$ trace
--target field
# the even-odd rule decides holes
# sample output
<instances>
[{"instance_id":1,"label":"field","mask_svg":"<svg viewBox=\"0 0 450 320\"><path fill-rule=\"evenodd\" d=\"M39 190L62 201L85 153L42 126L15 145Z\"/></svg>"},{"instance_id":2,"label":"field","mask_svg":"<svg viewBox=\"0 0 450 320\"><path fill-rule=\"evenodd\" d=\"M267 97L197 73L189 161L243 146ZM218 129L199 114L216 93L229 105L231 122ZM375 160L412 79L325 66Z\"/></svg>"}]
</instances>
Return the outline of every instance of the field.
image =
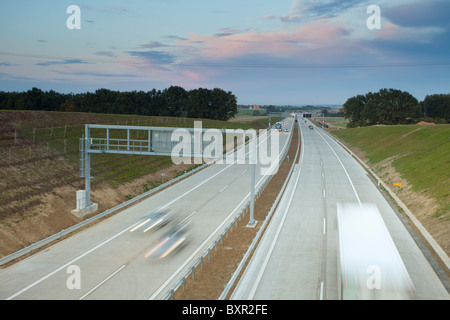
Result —
<instances>
[{"instance_id":1,"label":"field","mask_svg":"<svg viewBox=\"0 0 450 320\"><path fill-rule=\"evenodd\" d=\"M0 257L8 254L68 227L80 221L69 212L76 207L75 196L77 190L84 189L84 179L80 177L80 161L79 140L84 132L84 124L103 124L170 127L194 127L194 121L202 121L202 128L258 129L267 128L268 118L258 118L244 123L197 119L98 114L29 111L0 111L0 209ZM165 182L195 167L194 165L173 165L170 157L118 155L109 155L104 154L91 156L92 190L92 201L99 203L99 213L163 183L161 173L165 173Z\"/></svg>"},{"instance_id":2,"label":"field","mask_svg":"<svg viewBox=\"0 0 450 320\"><path fill-rule=\"evenodd\" d=\"M318 118L313 118L312 121L316 123L318 123L324 121L328 125L330 129L343 129L347 127L348 120L342 117L322 117Z\"/></svg>"},{"instance_id":3,"label":"field","mask_svg":"<svg viewBox=\"0 0 450 320\"><path fill-rule=\"evenodd\" d=\"M444 249L448 253L450 249L450 199L449 195L450 189L450 125L412 125L410 126L376 126L342 130L332 131L336 136L342 140L364 159L379 177L383 179L417 217ZM394 187L392 183L401 183L402 187Z\"/></svg>"},{"instance_id":4,"label":"field","mask_svg":"<svg viewBox=\"0 0 450 320\"><path fill-rule=\"evenodd\" d=\"M238 109L238 113L236 114L235 118L231 119L230 122L243 123L251 123L257 121L262 121L267 122L268 117L266 116L262 116L262 114L265 114L266 110L259 110L259 111L261 115L259 116L254 116L253 114L254 110L250 109ZM281 119L283 119L281 117L275 118L277 117L273 117L272 120L272 124Z\"/></svg>"}]
</instances>

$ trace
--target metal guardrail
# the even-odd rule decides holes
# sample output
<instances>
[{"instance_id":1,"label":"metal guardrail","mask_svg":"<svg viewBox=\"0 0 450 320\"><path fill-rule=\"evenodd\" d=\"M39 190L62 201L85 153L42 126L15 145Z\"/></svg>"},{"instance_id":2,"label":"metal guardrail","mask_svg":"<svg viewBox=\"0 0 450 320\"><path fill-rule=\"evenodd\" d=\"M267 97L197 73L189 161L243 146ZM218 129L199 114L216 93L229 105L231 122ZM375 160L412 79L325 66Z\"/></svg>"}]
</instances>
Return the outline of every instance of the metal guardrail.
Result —
<instances>
[{"instance_id":1,"label":"metal guardrail","mask_svg":"<svg viewBox=\"0 0 450 320\"><path fill-rule=\"evenodd\" d=\"M48 244L53 241L57 240L99 219L109 215L117 211L134 203L139 200L159 191L197 172L210 165L210 163L207 163L190 171L159 186L118 205L99 214L83 221L67 229L65 229L57 233L20 250L13 253L0 259L0 266L15 259L19 258L24 255L32 252Z\"/></svg>"},{"instance_id":2,"label":"metal guardrail","mask_svg":"<svg viewBox=\"0 0 450 320\"><path fill-rule=\"evenodd\" d=\"M200 255L200 257L196 259L182 276L170 287L163 296L162 300L174 299L174 295L176 290L181 286L184 292L185 288L186 279L192 274L193 280L195 280L195 270L199 264L203 269L203 262L206 257L210 258L210 254L212 249L217 251L217 247L219 240L223 245L223 238L225 235L228 239L228 233L233 231L233 225L237 225L238 220L241 220L249 209L250 202L249 200L242 209L224 229ZM255 193L255 197L257 200L273 176L269 176L264 182L258 189ZM290 144L292 140L292 129L290 132L289 141L285 145L280 158L282 162L286 155ZM263 228L262 226L258 233L260 233ZM264 223L266 223L267 217ZM253 241L252 243L253 247L254 245ZM294 166L293 164L291 171ZM241 268L244 266L242 264ZM233 274L237 274L236 272Z\"/></svg>"},{"instance_id":3,"label":"metal guardrail","mask_svg":"<svg viewBox=\"0 0 450 320\"><path fill-rule=\"evenodd\" d=\"M97 220L115 212L142 199L183 179L197 172L214 163L215 161L213 160L209 162L163 184L142 194L137 196L134 198L122 203L95 216L85 220L75 225L28 246L0 259L0 266L21 257L26 254L30 253L48 244L53 241L57 240ZM242 146L239 146L228 152L234 152Z\"/></svg>"},{"instance_id":4,"label":"metal guardrail","mask_svg":"<svg viewBox=\"0 0 450 320\"><path fill-rule=\"evenodd\" d=\"M288 176L283 185L279 193L264 221L263 224L244 255L235 272L233 273L231 278L225 287L222 293L217 300L224 300L228 294L231 288L237 279L247 261L265 229L277 207L283 195L285 190L294 170L296 161L297 161L298 153L296 153L295 159L294 159L290 170ZM300 128L297 129L300 131ZM299 143L300 146L300 140Z\"/></svg>"}]
</instances>

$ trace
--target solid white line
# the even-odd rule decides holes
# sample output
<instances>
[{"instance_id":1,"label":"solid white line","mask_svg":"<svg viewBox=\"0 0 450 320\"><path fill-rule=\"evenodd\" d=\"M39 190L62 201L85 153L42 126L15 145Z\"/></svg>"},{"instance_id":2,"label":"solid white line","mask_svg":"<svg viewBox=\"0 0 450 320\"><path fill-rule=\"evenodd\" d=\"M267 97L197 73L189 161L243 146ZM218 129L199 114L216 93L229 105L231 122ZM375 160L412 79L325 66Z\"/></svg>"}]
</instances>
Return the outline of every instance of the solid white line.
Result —
<instances>
[{"instance_id":1,"label":"solid white line","mask_svg":"<svg viewBox=\"0 0 450 320\"><path fill-rule=\"evenodd\" d=\"M151 297L147 300L152 300L156 298L168 285L181 271L198 253L211 239L218 231L222 229L226 222L230 219L252 193L250 191L243 199L234 209L226 219L213 231L210 235L197 249L194 253L192 253L190 257L186 259L186 260L160 287L159 289L155 291ZM265 177L263 175L260 180L256 183L255 188L262 182Z\"/></svg>"},{"instance_id":2,"label":"solid white line","mask_svg":"<svg viewBox=\"0 0 450 320\"><path fill-rule=\"evenodd\" d=\"M236 210L240 207L251 194L250 191L243 199L235 208L227 218L218 226L202 244L198 247L196 251L192 253L190 257L186 259L184 263L160 286L149 298L148 300L154 300L173 280L182 270L198 253L210 240L225 224L234 214ZM265 175L255 184L255 188L262 182L265 177ZM287 143L286 141L285 148L286 148Z\"/></svg>"},{"instance_id":3,"label":"solid white line","mask_svg":"<svg viewBox=\"0 0 450 320\"><path fill-rule=\"evenodd\" d=\"M198 211L193 211L192 213L188 215L185 219L181 220L183 221L179 223L182 224L187 220Z\"/></svg>"},{"instance_id":4,"label":"solid white line","mask_svg":"<svg viewBox=\"0 0 450 320\"><path fill-rule=\"evenodd\" d=\"M325 142L329 147L334 154L341 165L348 179L358 202L360 206L362 205L358 195L350 177L348 173L340 159L334 150L331 146L321 134L317 131L316 131L318 134Z\"/></svg>"},{"instance_id":5,"label":"solid white line","mask_svg":"<svg viewBox=\"0 0 450 320\"><path fill-rule=\"evenodd\" d=\"M56 273L60 271L87 255L111 241L121 235L125 232L131 229L141 223L140 221L128 227L124 230L115 235L101 243L95 247L89 250L57 269L36 281L18 292L6 299L9 300L14 298L45 280L47 279ZM191 192L199 187L208 181L212 179L230 167L232 166L230 165L220 171L202 182L182 195L174 199L168 203L161 208L165 208L173 203Z\"/></svg>"},{"instance_id":6,"label":"solid white line","mask_svg":"<svg viewBox=\"0 0 450 320\"><path fill-rule=\"evenodd\" d=\"M106 240L95 247L87 251L81 255L75 258L64 265L43 277L11 296L6 299L6 300L10 300L14 298L45 280L53 275L58 272L71 265L75 262L94 251L109 242L126 232L131 228L129 227L126 228L114 236ZM141 222L137 222L136 224L132 226L132 227L140 223Z\"/></svg>"},{"instance_id":7,"label":"solid white line","mask_svg":"<svg viewBox=\"0 0 450 320\"><path fill-rule=\"evenodd\" d=\"M80 259L113 240L127 231L138 225L141 221L128 227L117 234L108 239L77 257L43 277L14 294L7 298L6 300L10 300L27 291L31 288L35 286L60 271L69 266ZM161 208L163 209L175 202L207 182L214 178L221 173L229 168L237 162L235 161L234 163L229 165L225 168L221 170L193 188L186 192L182 195L174 199ZM248 197L245 197L242 203ZM220 227L224 224L225 220L220 226ZM251 194L249 192L247 196ZM263 142L262 140L260 144Z\"/></svg>"},{"instance_id":8,"label":"solid white line","mask_svg":"<svg viewBox=\"0 0 450 320\"><path fill-rule=\"evenodd\" d=\"M79 298L79 300L81 300L85 298L87 296L94 291L104 283L114 276L116 274L122 270L122 269L126 267L126 265L123 265L122 267L117 270L105 279L92 289L86 293L86 294Z\"/></svg>"},{"instance_id":9,"label":"solid white line","mask_svg":"<svg viewBox=\"0 0 450 320\"><path fill-rule=\"evenodd\" d=\"M252 300L255 294L268 263L278 238L287 216L287 213L291 205L296 188L299 181L301 170L301 165L303 162L304 146L303 142L304 142L302 131L300 128L302 145L301 152L301 158L300 165L297 178L295 181L294 187L289 199L288 204L285 211L283 215L282 221L281 221L274 238L273 239L269 250L266 255L254 284L248 298L245 300Z\"/></svg>"},{"instance_id":10,"label":"solid white line","mask_svg":"<svg viewBox=\"0 0 450 320\"><path fill-rule=\"evenodd\" d=\"M319 299L322 300L323 300L323 282L321 282L320 285L320 295Z\"/></svg>"}]
</instances>

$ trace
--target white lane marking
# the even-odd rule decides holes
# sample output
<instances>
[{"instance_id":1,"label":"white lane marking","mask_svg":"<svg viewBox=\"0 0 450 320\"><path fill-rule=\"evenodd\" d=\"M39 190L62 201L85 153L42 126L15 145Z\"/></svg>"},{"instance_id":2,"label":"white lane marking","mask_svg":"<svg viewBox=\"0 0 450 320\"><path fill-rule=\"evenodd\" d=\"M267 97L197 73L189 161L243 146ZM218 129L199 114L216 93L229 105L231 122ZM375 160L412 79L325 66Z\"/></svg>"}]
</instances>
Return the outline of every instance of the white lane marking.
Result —
<instances>
[{"instance_id":1,"label":"white lane marking","mask_svg":"<svg viewBox=\"0 0 450 320\"><path fill-rule=\"evenodd\" d=\"M326 218L323 218L323 234L326 234Z\"/></svg>"},{"instance_id":2,"label":"white lane marking","mask_svg":"<svg viewBox=\"0 0 450 320\"><path fill-rule=\"evenodd\" d=\"M198 253L211 239L225 224L235 213L237 210L245 201L250 195L250 191L239 204L235 208L227 218L218 226L202 244L198 247L196 251L192 253L190 257L186 259L184 263L161 285L158 290L156 290L153 294L148 300L154 300L168 285L182 270ZM257 185L261 183L264 177L260 179Z\"/></svg>"},{"instance_id":3,"label":"white lane marking","mask_svg":"<svg viewBox=\"0 0 450 320\"><path fill-rule=\"evenodd\" d=\"M93 248L89 250L57 269L36 281L18 292L9 297L7 300L10 300L27 291L41 282L47 279L56 273L60 271L87 255L111 241L121 235L125 232L133 228L142 222L140 221L136 223L108 239ZM193 188L186 192L182 195L174 199L168 203L161 208L165 208L186 195L199 187L208 181L212 179L230 167L231 165L228 166L204 181Z\"/></svg>"},{"instance_id":4,"label":"white lane marking","mask_svg":"<svg viewBox=\"0 0 450 320\"><path fill-rule=\"evenodd\" d=\"M157 290L150 296L148 300L154 300L169 284L182 270L198 253L210 240L225 224L233 215L238 208L243 204L246 199L250 196L251 192L249 192L243 199L235 208L231 213L210 235L197 249L196 251L192 253L190 257L186 259L184 263L160 286L158 290ZM255 184L255 188L262 182L266 175L263 175L259 181ZM301 150L301 159L303 159L303 147ZM283 149L287 147L287 140ZM302 137L303 139L303 134Z\"/></svg>"},{"instance_id":5,"label":"white lane marking","mask_svg":"<svg viewBox=\"0 0 450 320\"><path fill-rule=\"evenodd\" d=\"M53 275L58 272L66 268L71 265L75 262L94 251L109 242L126 232L131 228L129 227L126 228L114 236L106 240L95 247L87 251L81 255L75 258L64 265L43 277L28 286L16 293L6 299L6 300L10 300L14 298L45 280ZM139 222L132 226L134 226L140 223L141 222Z\"/></svg>"},{"instance_id":6,"label":"white lane marking","mask_svg":"<svg viewBox=\"0 0 450 320\"><path fill-rule=\"evenodd\" d=\"M240 174L242 175L249 170L247 169L245 170Z\"/></svg>"},{"instance_id":7,"label":"white lane marking","mask_svg":"<svg viewBox=\"0 0 450 320\"><path fill-rule=\"evenodd\" d=\"M228 185L227 184L224 188L219 191L219 193L221 193L230 186Z\"/></svg>"},{"instance_id":8,"label":"white lane marking","mask_svg":"<svg viewBox=\"0 0 450 320\"><path fill-rule=\"evenodd\" d=\"M197 212L196 210L194 211L188 215L185 219L181 220L183 221L179 223L182 224L187 220L193 215Z\"/></svg>"},{"instance_id":9,"label":"white lane marking","mask_svg":"<svg viewBox=\"0 0 450 320\"><path fill-rule=\"evenodd\" d=\"M316 131L318 135L322 138L329 147L336 157L341 165L348 179L358 202L360 206L362 205L359 197L354 186L350 177L342 162L334 150L331 146L321 134L317 131Z\"/></svg>"},{"instance_id":10,"label":"white lane marking","mask_svg":"<svg viewBox=\"0 0 450 320\"><path fill-rule=\"evenodd\" d=\"M326 192L324 188L323 191L323 198L326 198Z\"/></svg>"},{"instance_id":11,"label":"white lane marking","mask_svg":"<svg viewBox=\"0 0 450 320\"><path fill-rule=\"evenodd\" d=\"M128 227L117 234L108 239L77 257L60 267L29 285L23 289L12 295L5 300L10 300L27 291L33 287L57 273L80 259L113 240L127 231L133 228L142 222L140 221ZM229 168L233 165L237 163L237 161L234 162L210 177L191 189L180 196L174 199L161 208L163 209L175 202L199 187L217 176ZM260 144L267 140L269 135L268 134L265 140L259 142ZM242 204L250 193L241 201ZM258 184L260 183L264 176L263 176ZM220 225L221 227L226 220Z\"/></svg>"},{"instance_id":12,"label":"white lane marking","mask_svg":"<svg viewBox=\"0 0 450 320\"><path fill-rule=\"evenodd\" d=\"M322 300L323 300L323 285L324 285L322 281L320 284L320 292L319 299Z\"/></svg>"},{"instance_id":13,"label":"white lane marking","mask_svg":"<svg viewBox=\"0 0 450 320\"><path fill-rule=\"evenodd\" d=\"M127 266L125 265L122 266L122 267L117 270L105 279L92 289L86 293L86 294L79 298L80 301L90 294L107 281L124 268Z\"/></svg>"},{"instance_id":14,"label":"white lane marking","mask_svg":"<svg viewBox=\"0 0 450 320\"><path fill-rule=\"evenodd\" d=\"M299 169L297 178L295 182L293 190L290 196L288 204L285 211L283 215L282 221L281 221L274 238L273 239L269 250L266 255L260 270L248 298L245 300L252 300L255 294L268 263L276 243L278 240L279 235L283 226L294 195L300 176L302 166ZM301 164L303 163L304 145L302 142L301 155ZM301 141L304 141L302 131L300 128L301 137Z\"/></svg>"}]
</instances>

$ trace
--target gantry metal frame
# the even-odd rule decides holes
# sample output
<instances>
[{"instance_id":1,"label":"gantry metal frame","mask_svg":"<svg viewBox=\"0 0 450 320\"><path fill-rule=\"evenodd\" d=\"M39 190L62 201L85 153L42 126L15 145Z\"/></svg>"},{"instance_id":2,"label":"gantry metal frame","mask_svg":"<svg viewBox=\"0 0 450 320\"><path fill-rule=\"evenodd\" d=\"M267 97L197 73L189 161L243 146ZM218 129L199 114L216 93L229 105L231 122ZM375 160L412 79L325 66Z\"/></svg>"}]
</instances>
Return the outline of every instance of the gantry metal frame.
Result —
<instances>
[{"instance_id":1,"label":"gantry metal frame","mask_svg":"<svg viewBox=\"0 0 450 320\"><path fill-rule=\"evenodd\" d=\"M193 152L187 157L196 158L203 158L203 149L209 144L202 141L203 134L209 130L214 130L223 134L242 134L242 145L235 149L246 146L245 137L249 136L249 132L254 132L248 143L255 143L255 150L248 156L244 156L245 160L250 160L251 166L251 192L250 215L249 227L255 225L254 214L255 181L256 153L256 130L207 129L197 127L191 128L167 127L128 126L116 125L108 125L86 124L84 136L80 140L80 175L85 178L85 187L84 194L85 200L78 210L83 210L94 205L91 200L91 154L112 154L135 155L172 156L172 148L180 142L171 140L172 133L176 130L186 130L195 137L197 137L200 147L194 147ZM126 132L127 139L111 138L111 130L118 130ZM106 137L99 138L92 136L91 129L102 129L106 131ZM145 132L146 140L140 139L131 139L133 131ZM213 161L222 160L229 160L226 154L222 154L220 158L216 155Z\"/></svg>"}]
</instances>

